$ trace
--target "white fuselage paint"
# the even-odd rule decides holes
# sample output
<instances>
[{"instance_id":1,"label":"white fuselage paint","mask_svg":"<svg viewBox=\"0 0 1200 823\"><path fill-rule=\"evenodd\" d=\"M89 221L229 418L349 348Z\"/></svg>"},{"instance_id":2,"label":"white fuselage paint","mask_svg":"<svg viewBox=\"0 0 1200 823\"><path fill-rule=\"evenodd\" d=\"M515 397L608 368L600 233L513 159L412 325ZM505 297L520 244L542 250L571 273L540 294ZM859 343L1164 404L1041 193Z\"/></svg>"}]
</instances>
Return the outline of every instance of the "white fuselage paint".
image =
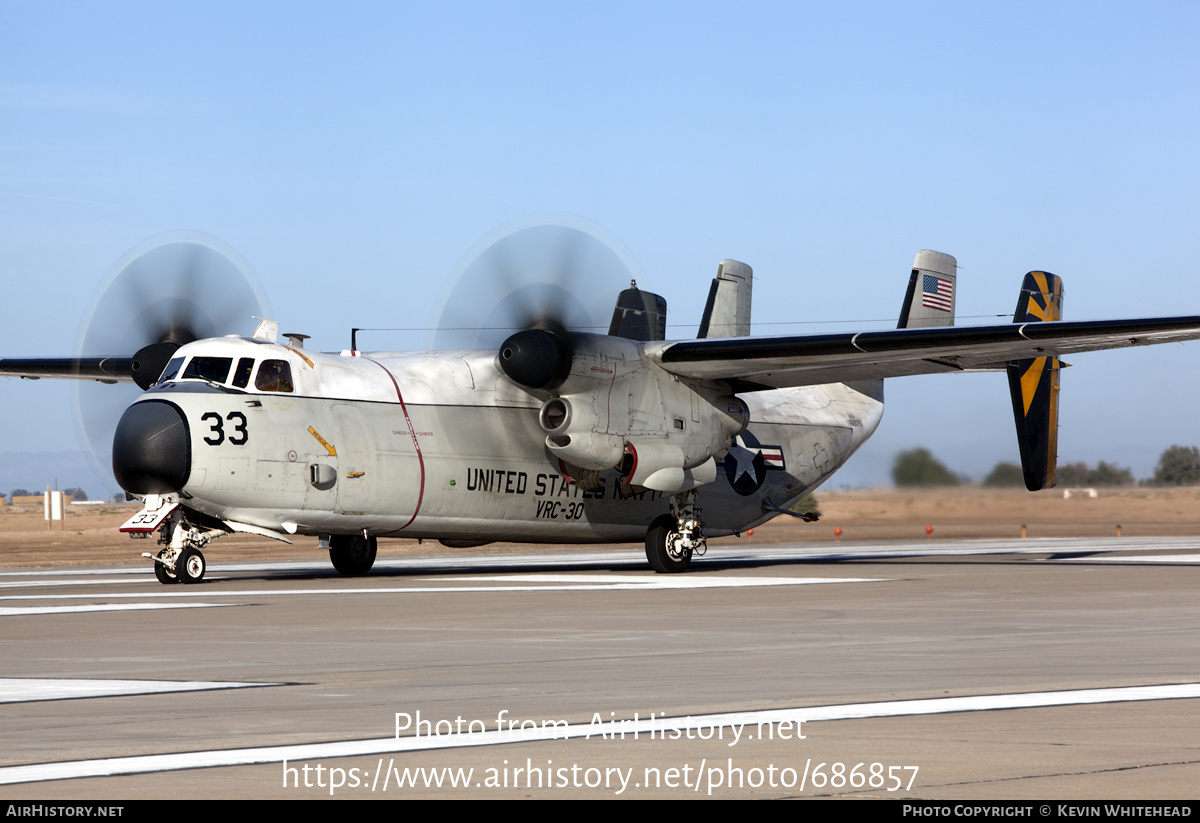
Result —
<instances>
[{"instance_id":1,"label":"white fuselage paint","mask_svg":"<svg viewBox=\"0 0 1200 823\"><path fill-rule=\"evenodd\" d=\"M220 519L288 533L371 533L465 541L596 542L642 540L651 521L669 510L665 494L649 490L622 498L615 469L602 472L595 492L567 482L538 422L538 412L548 395L524 390L501 374L490 351L411 354L330 355L234 337L189 343L176 354L284 360L290 364L295 390L286 394L192 380L173 380L151 388L139 401L169 401L184 414L190 431L190 468L183 504ZM718 460L716 480L701 486L698 501L710 537L740 532L771 518L762 501L785 508L824 481L873 433L882 415L882 383L858 389L841 384L752 392L742 396L750 410L750 428L733 442L729 459ZM679 414L691 440L680 440L697 464L716 440L712 401L721 395L719 384L683 384L643 358L633 365L636 374L622 383L620 367L600 372L613 381L603 392L604 426L625 437L632 425L644 437L674 437L651 426L673 426L675 410L691 397ZM576 368L590 371L567 385L596 380L589 360ZM639 390L650 378L658 388L649 402Z\"/></svg>"}]
</instances>

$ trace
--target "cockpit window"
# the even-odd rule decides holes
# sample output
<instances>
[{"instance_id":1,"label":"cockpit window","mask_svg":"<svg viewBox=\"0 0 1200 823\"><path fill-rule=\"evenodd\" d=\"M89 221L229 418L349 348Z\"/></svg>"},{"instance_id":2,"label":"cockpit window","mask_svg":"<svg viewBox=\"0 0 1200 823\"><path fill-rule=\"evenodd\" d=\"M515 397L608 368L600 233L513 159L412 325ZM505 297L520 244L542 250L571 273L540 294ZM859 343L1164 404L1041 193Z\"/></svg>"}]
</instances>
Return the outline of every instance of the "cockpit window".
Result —
<instances>
[{"instance_id":1,"label":"cockpit window","mask_svg":"<svg viewBox=\"0 0 1200 823\"><path fill-rule=\"evenodd\" d=\"M190 359L181 379L191 379L204 380L220 384L226 383L232 363L232 357L211 357L195 356Z\"/></svg>"},{"instance_id":2,"label":"cockpit window","mask_svg":"<svg viewBox=\"0 0 1200 823\"><path fill-rule=\"evenodd\" d=\"M177 357L170 360L156 383L163 383L172 380L177 376L185 358L183 357Z\"/></svg>"},{"instance_id":3,"label":"cockpit window","mask_svg":"<svg viewBox=\"0 0 1200 823\"><path fill-rule=\"evenodd\" d=\"M293 392L293 385L289 362L282 360L264 360L259 367L255 380L256 389L266 392L278 392L289 393Z\"/></svg>"},{"instance_id":4,"label":"cockpit window","mask_svg":"<svg viewBox=\"0 0 1200 823\"><path fill-rule=\"evenodd\" d=\"M247 388L254 363L254 358L240 358L234 374L232 385L238 388Z\"/></svg>"}]
</instances>

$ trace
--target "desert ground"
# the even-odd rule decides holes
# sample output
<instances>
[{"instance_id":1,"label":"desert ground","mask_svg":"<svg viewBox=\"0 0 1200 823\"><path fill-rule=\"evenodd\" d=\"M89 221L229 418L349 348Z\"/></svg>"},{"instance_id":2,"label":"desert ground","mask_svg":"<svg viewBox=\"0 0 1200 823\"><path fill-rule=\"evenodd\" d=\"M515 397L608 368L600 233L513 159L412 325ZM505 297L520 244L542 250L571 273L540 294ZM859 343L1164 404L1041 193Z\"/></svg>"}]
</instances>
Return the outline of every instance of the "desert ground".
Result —
<instances>
[{"instance_id":1,"label":"desert ground","mask_svg":"<svg viewBox=\"0 0 1200 823\"><path fill-rule=\"evenodd\" d=\"M1023 526L1028 537L1110 536L1120 533L1128 537L1200 535L1200 487L1098 489L1094 498L1077 489L1066 499L1061 489L1038 492L961 487L938 489L889 489L817 492L821 520L813 524L781 516L745 535L712 540L714 546L747 540L768 544L833 540L835 527L841 529L841 541L884 540L998 538L1020 536ZM0 506L0 568L142 563L141 553L157 548L154 540L134 540L118 531L120 524L137 511L137 504L72 504L65 519L49 528L40 506ZM315 538L296 537L294 546L255 536L231 535L213 543L204 550L209 561L322 557ZM450 555L457 551L427 540L421 545L414 539L381 539L379 557L425 554ZM498 543L463 551L530 551L529 545ZM926 526L934 528L927 539Z\"/></svg>"}]
</instances>

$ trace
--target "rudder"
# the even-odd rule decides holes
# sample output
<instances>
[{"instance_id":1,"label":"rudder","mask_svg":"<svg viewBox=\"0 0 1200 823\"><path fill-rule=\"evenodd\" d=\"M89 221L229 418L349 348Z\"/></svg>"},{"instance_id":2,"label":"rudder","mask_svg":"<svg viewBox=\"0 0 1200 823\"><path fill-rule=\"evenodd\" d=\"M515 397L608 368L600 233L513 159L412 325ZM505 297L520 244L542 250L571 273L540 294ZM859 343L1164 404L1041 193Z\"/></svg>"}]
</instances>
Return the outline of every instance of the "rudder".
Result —
<instances>
[{"instance_id":1,"label":"rudder","mask_svg":"<svg viewBox=\"0 0 1200 823\"><path fill-rule=\"evenodd\" d=\"M1056 481L1059 376L1064 364L1054 356L1042 356L1037 358L1009 361L1006 366L1016 426L1025 485L1031 491L1054 487ZM1048 272L1034 271L1025 275L1014 316L1013 323L1050 322L1061 320L1063 289L1061 278Z\"/></svg>"}]
</instances>

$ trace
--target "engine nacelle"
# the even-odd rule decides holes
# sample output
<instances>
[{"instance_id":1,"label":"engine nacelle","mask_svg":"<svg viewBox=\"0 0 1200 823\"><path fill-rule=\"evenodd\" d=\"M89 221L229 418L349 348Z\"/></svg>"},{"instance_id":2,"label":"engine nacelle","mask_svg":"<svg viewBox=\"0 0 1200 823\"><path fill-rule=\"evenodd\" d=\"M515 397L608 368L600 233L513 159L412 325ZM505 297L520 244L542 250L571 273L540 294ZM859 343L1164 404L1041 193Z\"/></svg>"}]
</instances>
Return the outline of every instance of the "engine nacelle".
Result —
<instances>
[{"instance_id":1,"label":"engine nacelle","mask_svg":"<svg viewBox=\"0 0 1200 823\"><path fill-rule=\"evenodd\" d=\"M666 438L644 438L636 441L627 441L625 446L629 461L626 479L629 484L668 493L675 493L711 482L717 478L716 459L711 456L696 466L684 467L684 451L676 444Z\"/></svg>"},{"instance_id":2,"label":"engine nacelle","mask_svg":"<svg viewBox=\"0 0 1200 823\"><path fill-rule=\"evenodd\" d=\"M597 471L612 468L620 463L624 455L624 439L616 434L596 431L597 421L594 411L588 408L587 398L577 398L574 403L570 397L555 397L545 403L539 413L539 423L547 433L546 445L557 457L572 465Z\"/></svg>"},{"instance_id":3,"label":"engine nacelle","mask_svg":"<svg viewBox=\"0 0 1200 823\"><path fill-rule=\"evenodd\" d=\"M746 403L720 383L682 379L663 370L644 356L642 342L617 337L582 334L571 334L569 354L559 348L567 339L551 332L534 329L511 336L503 346L497 361L508 377L527 388L555 393L540 408L538 418L549 451L565 464L594 472L620 467L629 484L674 493L716 480L716 461L728 451L734 437L746 429L751 419ZM570 365L563 377L564 364Z\"/></svg>"}]
</instances>

